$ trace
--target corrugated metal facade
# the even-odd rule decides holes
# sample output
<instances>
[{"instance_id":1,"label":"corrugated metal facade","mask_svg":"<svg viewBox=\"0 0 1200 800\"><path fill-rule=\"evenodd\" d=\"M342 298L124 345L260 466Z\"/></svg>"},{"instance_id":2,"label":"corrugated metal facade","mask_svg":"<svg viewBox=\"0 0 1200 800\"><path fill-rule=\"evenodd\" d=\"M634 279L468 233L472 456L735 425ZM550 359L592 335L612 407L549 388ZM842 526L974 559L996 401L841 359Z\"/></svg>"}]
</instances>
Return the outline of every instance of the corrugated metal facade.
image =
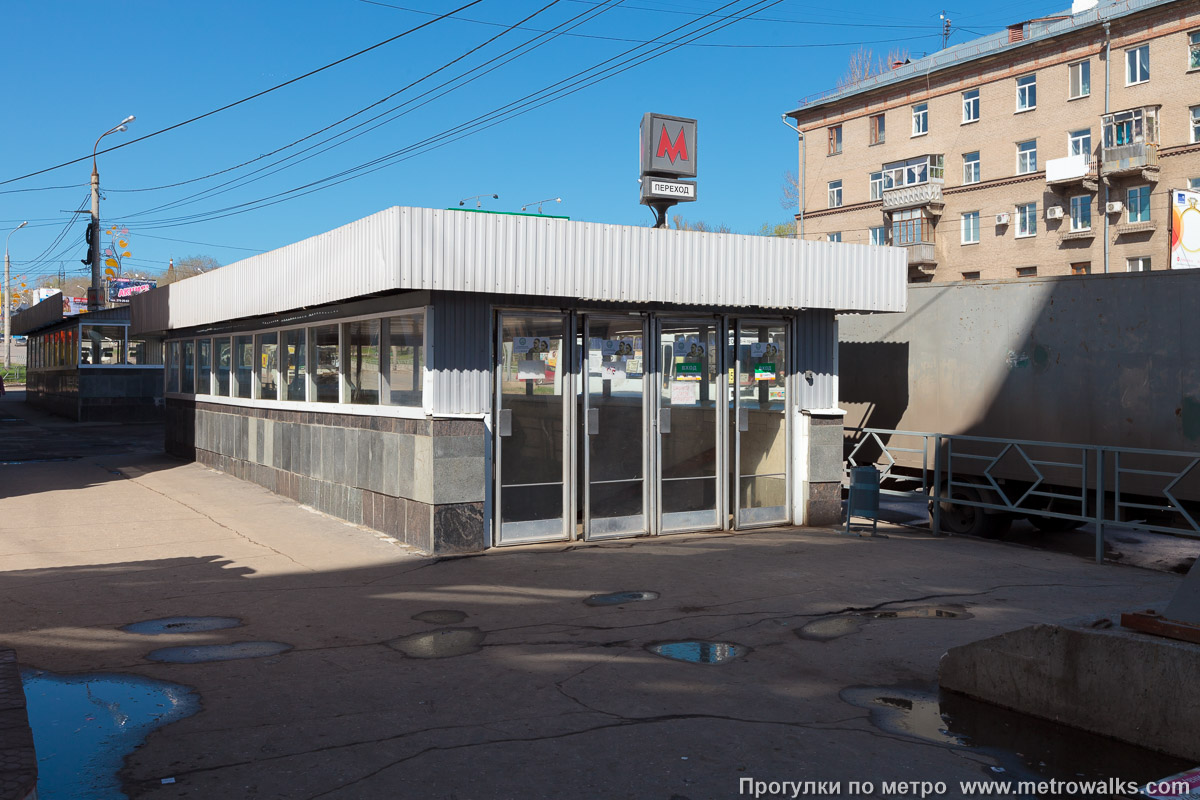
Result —
<instances>
[{"instance_id":1,"label":"corrugated metal facade","mask_svg":"<svg viewBox=\"0 0 1200 800\"><path fill-rule=\"evenodd\" d=\"M11 324L12 335L23 335L58 323L63 320L63 304L61 294L46 299L29 308L12 315Z\"/></svg>"},{"instance_id":2,"label":"corrugated metal facade","mask_svg":"<svg viewBox=\"0 0 1200 800\"><path fill-rule=\"evenodd\" d=\"M837 332L835 313L831 310L820 309L801 312L795 321L797 348L795 367L797 373L798 403L800 409L823 410L831 409L837 405L835 360ZM813 375L811 383L805 376L806 371L812 371Z\"/></svg>"},{"instance_id":3,"label":"corrugated metal facade","mask_svg":"<svg viewBox=\"0 0 1200 800\"><path fill-rule=\"evenodd\" d=\"M432 383L433 409L435 415L475 414L489 412L491 404L492 316L490 298L485 295L456 293L438 293L433 297L432 336L433 351L429 356L433 371Z\"/></svg>"},{"instance_id":4,"label":"corrugated metal facade","mask_svg":"<svg viewBox=\"0 0 1200 800\"><path fill-rule=\"evenodd\" d=\"M659 302L673 305L895 311L904 311L907 272L906 253L901 249L767 237L663 230L523 216L395 207L323 234L133 298L134 331L150 332L190 327L344 300L382 291L413 289L579 298L592 301Z\"/></svg>"}]
</instances>

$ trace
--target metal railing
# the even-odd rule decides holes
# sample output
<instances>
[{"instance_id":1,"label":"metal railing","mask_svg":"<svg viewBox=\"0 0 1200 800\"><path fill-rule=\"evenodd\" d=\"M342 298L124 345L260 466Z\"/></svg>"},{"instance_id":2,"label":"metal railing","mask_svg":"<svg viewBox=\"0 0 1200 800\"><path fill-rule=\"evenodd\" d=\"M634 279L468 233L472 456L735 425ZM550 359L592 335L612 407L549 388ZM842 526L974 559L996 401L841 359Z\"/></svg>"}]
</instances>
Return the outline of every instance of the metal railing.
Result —
<instances>
[{"instance_id":1,"label":"metal railing","mask_svg":"<svg viewBox=\"0 0 1200 800\"><path fill-rule=\"evenodd\" d=\"M1095 525L1095 560L1102 563L1105 526L1128 528L1200 539L1200 468L1200 452L1114 447L870 428L846 429L861 436L847 458L847 468L871 463L879 468L882 482L905 489L882 488L884 494L908 496L919 494L930 499L933 533L942 534L941 516L945 508L962 506L1015 515ZM1186 483L1190 475L1196 480L1194 488Z\"/></svg>"}]
</instances>

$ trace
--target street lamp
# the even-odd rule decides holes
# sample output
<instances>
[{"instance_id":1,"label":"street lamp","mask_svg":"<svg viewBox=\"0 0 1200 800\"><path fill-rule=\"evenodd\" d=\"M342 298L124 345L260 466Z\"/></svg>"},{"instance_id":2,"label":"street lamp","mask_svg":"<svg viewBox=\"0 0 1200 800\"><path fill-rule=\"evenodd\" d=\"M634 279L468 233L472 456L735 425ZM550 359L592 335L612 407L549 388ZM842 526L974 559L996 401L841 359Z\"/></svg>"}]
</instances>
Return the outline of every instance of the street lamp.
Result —
<instances>
[{"instance_id":1,"label":"street lamp","mask_svg":"<svg viewBox=\"0 0 1200 800\"><path fill-rule=\"evenodd\" d=\"M2 294L5 347L4 365L6 369L11 368L11 307L10 274L9 241L13 232L27 226L27 220L11 230L6 238L4 269L4 281Z\"/></svg>"},{"instance_id":2,"label":"street lamp","mask_svg":"<svg viewBox=\"0 0 1200 800\"><path fill-rule=\"evenodd\" d=\"M470 200L476 200L476 208L481 208L481 198L485 198L488 196L486 193L462 199L459 203L460 207L465 205L466 202ZM498 199L498 194L492 194L491 199Z\"/></svg>"},{"instance_id":3,"label":"street lamp","mask_svg":"<svg viewBox=\"0 0 1200 800\"><path fill-rule=\"evenodd\" d=\"M88 310L93 311L103 307L100 290L101 276L99 208L99 179L96 161L98 146L101 140L109 134L127 131L126 125L134 121L135 117L131 115L99 136L93 148L93 171L91 177L91 216L89 242L89 257L92 275L88 298Z\"/></svg>"},{"instance_id":4,"label":"street lamp","mask_svg":"<svg viewBox=\"0 0 1200 800\"><path fill-rule=\"evenodd\" d=\"M538 205L537 211L538 215L542 214L542 204L552 202L561 203L563 198L559 197L557 198L550 198L543 200L531 202L521 207L521 211L525 212L528 207L534 205Z\"/></svg>"}]
</instances>

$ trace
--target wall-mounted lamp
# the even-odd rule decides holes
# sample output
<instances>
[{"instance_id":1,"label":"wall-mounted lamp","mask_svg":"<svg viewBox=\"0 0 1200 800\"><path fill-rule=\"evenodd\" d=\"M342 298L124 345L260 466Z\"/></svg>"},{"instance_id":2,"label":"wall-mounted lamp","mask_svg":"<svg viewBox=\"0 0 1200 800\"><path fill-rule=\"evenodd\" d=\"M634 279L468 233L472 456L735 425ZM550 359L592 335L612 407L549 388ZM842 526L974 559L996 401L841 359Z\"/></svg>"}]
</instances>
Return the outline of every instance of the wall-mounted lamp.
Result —
<instances>
[{"instance_id":1,"label":"wall-mounted lamp","mask_svg":"<svg viewBox=\"0 0 1200 800\"><path fill-rule=\"evenodd\" d=\"M533 205L537 205L537 213L542 215L542 204L550 202L562 203L562 197L558 197L556 198L550 198L543 200L531 202L521 207L521 211L525 212L528 207Z\"/></svg>"},{"instance_id":2,"label":"wall-mounted lamp","mask_svg":"<svg viewBox=\"0 0 1200 800\"><path fill-rule=\"evenodd\" d=\"M482 194L466 198L459 201L459 207L464 206L467 201L472 200L476 200L476 208L481 208L481 199L487 197L487 194ZM498 199L498 194L492 194L491 199Z\"/></svg>"}]
</instances>

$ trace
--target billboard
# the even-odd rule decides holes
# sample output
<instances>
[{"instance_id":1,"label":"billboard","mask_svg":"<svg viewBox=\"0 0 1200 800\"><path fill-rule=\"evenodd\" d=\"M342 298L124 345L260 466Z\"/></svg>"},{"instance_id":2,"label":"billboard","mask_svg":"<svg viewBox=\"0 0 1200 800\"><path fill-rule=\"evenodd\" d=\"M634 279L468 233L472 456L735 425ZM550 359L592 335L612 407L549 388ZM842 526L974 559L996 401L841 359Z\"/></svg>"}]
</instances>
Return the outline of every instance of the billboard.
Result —
<instances>
[{"instance_id":1,"label":"billboard","mask_svg":"<svg viewBox=\"0 0 1200 800\"><path fill-rule=\"evenodd\" d=\"M157 280L127 279L113 279L108 282L109 301L126 303L130 301L132 296L156 288Z\"/></svg>"},{"instance_id":2,"label":"billboard","mask_svg":"<svg viewBox=\"0 0 1200 800\"><path fill-rule=\"evenodd\" d=\"M1200 268L1200 192L1175 189L1171 191L1170 269L1193 269Z\"/></svg>"}]
</instances>

